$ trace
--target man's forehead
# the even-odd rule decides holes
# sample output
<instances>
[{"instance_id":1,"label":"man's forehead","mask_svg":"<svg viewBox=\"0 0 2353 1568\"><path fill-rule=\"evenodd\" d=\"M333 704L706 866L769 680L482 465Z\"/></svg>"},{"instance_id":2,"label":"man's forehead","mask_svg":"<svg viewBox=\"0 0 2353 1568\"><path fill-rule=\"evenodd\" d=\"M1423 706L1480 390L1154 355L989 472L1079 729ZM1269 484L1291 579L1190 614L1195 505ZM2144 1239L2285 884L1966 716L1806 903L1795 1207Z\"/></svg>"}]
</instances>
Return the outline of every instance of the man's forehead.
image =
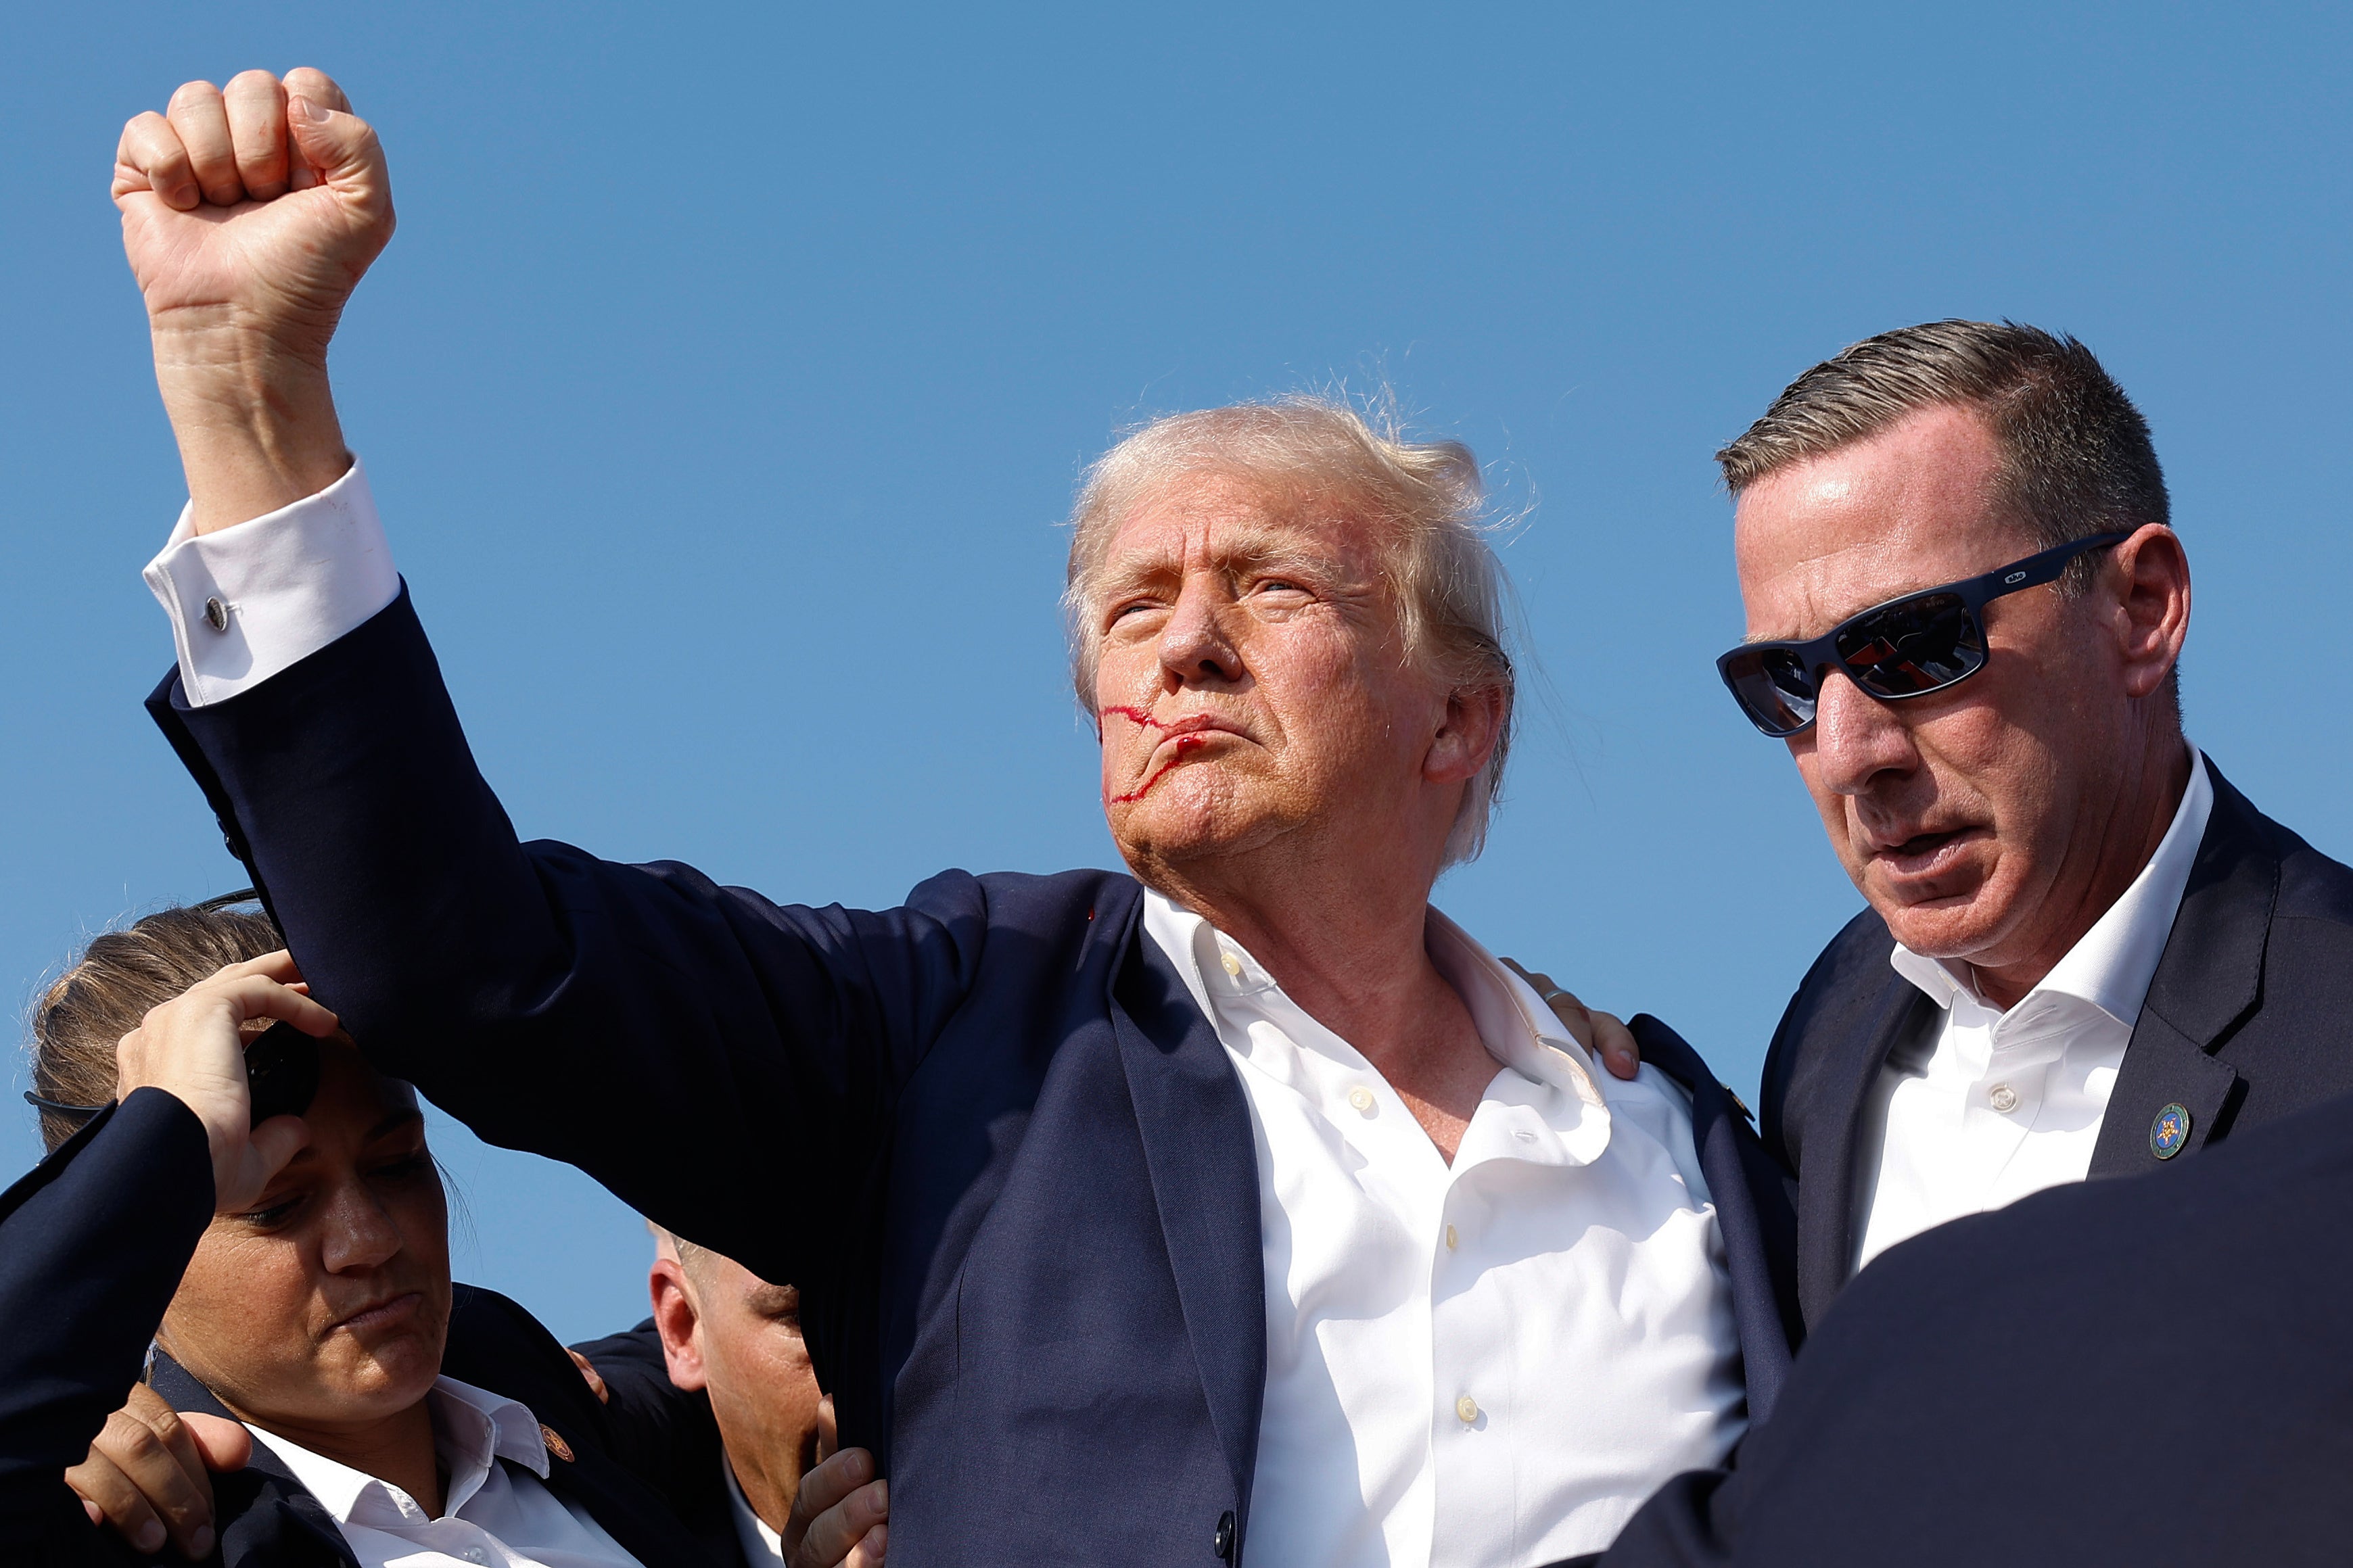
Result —
<instances>
[{"instance_id":1,"label":"man's forehead","mask_svg":"<svg viewBox=\"0 0 2353 1568\"><path fill-rule=\"evenodd\" d=\"M1372 546L1374 531L1343 498L1287 490L1225 474L1184 474L1147 492L1130 507L1113 531L1106 556L1113 570L1148 570L1199 553L1224 559L1250 559L1296 554L1352 556Z\"/></svg>"},{"instance_id":2,"label":"man's forehead","mask_svg":"<svg viewBox=\"0 0 2353 1568\"><path fill-rule=\"evenodd\" d=\"M2016 552L2026 534L2007 517L1998 451L1981 424L1960 410L1935 410L1872 438L1770 474L1742 493L1736 513L1736 559L1751 640L1814 637L1854 613L1888 599L1988 571Z\"/></svg>"}]
</instances>

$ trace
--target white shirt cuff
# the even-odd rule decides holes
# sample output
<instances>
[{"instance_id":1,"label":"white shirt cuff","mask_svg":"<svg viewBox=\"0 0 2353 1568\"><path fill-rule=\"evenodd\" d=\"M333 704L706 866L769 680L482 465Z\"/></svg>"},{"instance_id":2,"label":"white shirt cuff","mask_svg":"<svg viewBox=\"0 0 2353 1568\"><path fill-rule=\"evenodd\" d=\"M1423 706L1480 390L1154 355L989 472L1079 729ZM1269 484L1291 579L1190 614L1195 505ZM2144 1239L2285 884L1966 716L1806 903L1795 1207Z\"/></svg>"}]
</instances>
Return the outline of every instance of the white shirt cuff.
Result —
<instances>
[{"instance_id":1,"label":"white shirt cuff","mask_svg":"<svg viewBox=\"0 0 2353 1568\"><path fill-rule=\"evenodd\" d=\"M394 601L400 586L363 467L356 459L347 473L318 494L232 527L198 537L185 509L165 547L144 569L143 577L171 619L183 688L191 705L206 706L237 695L354 630Z\"/></svg>"}]
</instances>

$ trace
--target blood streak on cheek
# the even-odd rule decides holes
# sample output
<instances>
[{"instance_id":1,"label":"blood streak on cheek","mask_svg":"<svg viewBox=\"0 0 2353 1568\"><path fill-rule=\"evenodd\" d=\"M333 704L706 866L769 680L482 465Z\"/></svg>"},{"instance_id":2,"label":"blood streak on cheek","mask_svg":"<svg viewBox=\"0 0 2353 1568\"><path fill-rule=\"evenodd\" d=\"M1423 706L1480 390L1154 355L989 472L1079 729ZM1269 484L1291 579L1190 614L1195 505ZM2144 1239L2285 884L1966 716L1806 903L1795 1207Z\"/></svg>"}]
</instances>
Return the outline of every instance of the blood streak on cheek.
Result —
<instances>
[{"instance_id":1,"label":"blood streak on cheek","mask_svg":"<svg viewBox=\"0 0 2353 1568\"><path fill-rule=\"evenodd\" d=\"M1101 710L1102 715L1106 717L1115 715L1126 718L1141 726L1156 729L1166 729L1166 725L1145 710L1129 706L1114 706Z\"/></svg>"},{"instance_id":2,"label":"blood streak on cheek","mask_svg":"<svg viewBox=\"0 0 2353 1568\"><path fill-rule=\"evenodd\" d=\"M1178 736L1173 743L1173 753L1170 760L1148 777L1139 787L1131 793L1109 798L1111 804L1129 804L1140 799L1162 778L1179 765L1185 753L1207 744L1207 737L1199 732Z\"/></svg>"}]
</instances>

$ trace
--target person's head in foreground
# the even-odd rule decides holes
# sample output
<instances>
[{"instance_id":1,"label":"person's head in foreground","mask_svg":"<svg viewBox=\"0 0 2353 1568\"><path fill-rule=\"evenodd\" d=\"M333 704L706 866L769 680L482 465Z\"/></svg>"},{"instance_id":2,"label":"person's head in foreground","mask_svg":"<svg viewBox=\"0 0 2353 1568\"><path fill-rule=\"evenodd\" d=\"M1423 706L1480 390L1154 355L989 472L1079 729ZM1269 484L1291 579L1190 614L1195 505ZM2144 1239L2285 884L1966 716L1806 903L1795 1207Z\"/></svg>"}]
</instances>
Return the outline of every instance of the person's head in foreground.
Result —
<instances>
[{"instance_id":1,"label":"person's head in foreground","mask_svg":"<svg viewBox=\"0 0 2353 1568\"><path fill-rule=\"evenodd\" d=\"M1899 942L1917 953L1971 966L1981 992L2005 1007L2033 986L2131 883L2166 831L2189 775L2176 680L2190 609L2190 578L2145 419L2082 344L2025 326L1947 321L1880 334L1806 372L1718 459L1736 503L1736 552L1749 640L1721 661L1725 679L1751 723L1786 741L1844 868Z\"/></svg>"},{"instance_id":2,"label":"person's head in foreground","mask_svg":"<svg viewBox=\"0 0 2353 1568\"><path fill-rule=\"evenodd\" d=\"M1102 794L1111 829L1132 869L1159 889L1233 903L1239 890L1340 866L1374 873L1384 898L1422 900L1442 868L1479 852L1513 724L1514 671L1503 645L1501 575L1482 525L1482 489L1474 459L1458 443L1409 443L1336 401L1303 397L1165 417L1131 435L1093 466L1074 511L1067 593L1078 695L1102 734Z\"/></svg>"},{"instance_id":3,"label":"person's head in foreground","mask_svg":"<svg viewBox=\"0 0 2353 1568\"><path fill-rule=\"evenodd\" d=\"M808 1512L803 1480L833 1451L830 1408L818 1385L803 1335L798 1289L763 1279L734 1260L648 1223L658 1249L648 1277L653 1316L672 1384L707 1394L732 1483L773 1552L792 1534L796 1513ZM887 1528L872 1524L855 1562L880 1561L887 1546ZM861 1481L871 1473L871 1459L851 1450L849 1479ZM862 1501L878 1513L886 1506L885 1483L876 1481ZM865 1516L844 1509L841 1523L853 1529Z\"/></svg>"},{"instance_id":4,"label":"person's head in foreground","mask_svg":"<svg viewBox=\"0 0 2353 1568\"><path fill-rule=\"evenodd\" d=\"M446 1200L413 1090L375 1070L345 1037L316 1041L317 1088L301 1114L301 1144L254 1200L212 1219L155 1335L155 1344L241 1419L311 1451L396 1481L424 1505L440 1511L428 1397L439 1377L452 1300ZM41 998L35 1012L35 1092L62 1105L100 1105L116 1097L118 1041L227 966L258 962L281 945L266 916L216 909L177 909L149 916L126 930L100 936ZM75 1129L72 1118L44 1110L43 1139L54 1150ZM243 1026L248 1039L268 1024L260 1018Z\"/></svg>"}]
</instances>

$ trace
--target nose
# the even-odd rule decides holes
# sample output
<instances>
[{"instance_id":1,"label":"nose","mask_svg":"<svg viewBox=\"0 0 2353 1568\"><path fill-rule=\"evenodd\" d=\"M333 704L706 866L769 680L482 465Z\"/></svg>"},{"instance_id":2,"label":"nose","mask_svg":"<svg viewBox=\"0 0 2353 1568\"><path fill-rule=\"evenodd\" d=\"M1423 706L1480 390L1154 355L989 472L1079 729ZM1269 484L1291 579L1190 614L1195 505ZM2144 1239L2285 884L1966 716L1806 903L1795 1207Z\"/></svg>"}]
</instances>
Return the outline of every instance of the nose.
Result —
<instances>
[{"instance_id":1,"label":"nose","mask_svg":"<svg viewBox=\"0 0 2353 1568\"><path fill-rule=\"evenodd\" d=\"M339 1188L328 1208L322 1231L322 1261L330 1273L367 1269L382 1265L402 1251L404 1241L397 1223L364 1183L353 1182Z\"/></svg>"},{"instance_id":2,"label":"nose","mask_svg":"<svg viewBox=\"0 0 2353 1568\"><path fill-rule=\"evenodd\" d=\"M1893 706L1864 694L1845 673L1834 669L1827 673L1818 695L1814 727L1803 740L1811 742L1820 784L1843 796L1866 794L1873 781L1888 773L1909 773L1920 762L1908 728Z\"/></svg>"},{"instance_id":3,"label":"nose","mask_svg":"<svg viewBox=\"0 0 2353 1568\"><path fill-rule=\"evenodd\" d=\"M1205 685L1231 685L1243 678L1245 665L1226 627L1224 613L1230 602L1199 575L1186 582L1158 639L1159 664L1176 689Z\"/></svg>"}]
</instances>

